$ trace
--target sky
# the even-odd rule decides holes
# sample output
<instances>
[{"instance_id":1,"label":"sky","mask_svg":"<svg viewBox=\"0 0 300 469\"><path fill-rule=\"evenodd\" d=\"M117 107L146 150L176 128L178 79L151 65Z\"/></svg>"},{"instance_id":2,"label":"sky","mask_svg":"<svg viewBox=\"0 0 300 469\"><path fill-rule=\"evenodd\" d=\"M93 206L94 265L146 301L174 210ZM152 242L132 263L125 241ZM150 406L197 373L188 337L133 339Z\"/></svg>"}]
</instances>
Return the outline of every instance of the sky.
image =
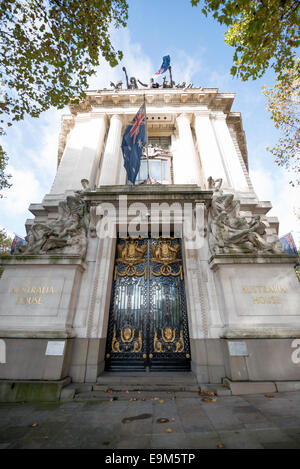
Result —
<instances>
[{"instance_id":1,"label":"sky","mask_svg":"<svg viewBox=\"0 0 300 469\"><path fill-rule=\"evenodd\" d=\"M170 55L173 79L176 83L184 81L193 83L195 87L206 87L219 88L220 92L237 93L232 108L232 112L241 112L247 142L250 176L255 190L260 200L271 201L273 208L267 215L279 217L279 236L292 232L298 247L300 246L300 222L296 215L300 213L300 195L299 188L293 188L289 183L291 177L284 169L277 166L271 153L265 148L274 146L280 135L275 128L266 109L266 102L261 90L263 85L272 86L274 82L274 74L270 70L259 80L245 82L231 77L230 72L234 50L224 42L225 27L221 26L218 22L203 15L199 7L192 7L189 0L129 0L129 17L126 29L111 30L111 38L115 49L121 49L124 54L122 62L113 69L103 60L95 76L90 79L90 89L110 88L110 81L126 80L122 68L125 64L129 76L134 76L147 84L149 78L160 68L163 55ZM54 109L45 112L37 119L28 117L13 126L1 140L2 144L9 156L9 164L7 170L11 175L12 188L3 192L4 198L0 200L0 227L5 228L9 234L16 233L22 237L26 235L25 220L34 216L28 210L30 203L40 203L45 194L49 193L56 172L58 141L62 115L70 113L67 108L61 111Z\"/></svg>"}]
</instances>

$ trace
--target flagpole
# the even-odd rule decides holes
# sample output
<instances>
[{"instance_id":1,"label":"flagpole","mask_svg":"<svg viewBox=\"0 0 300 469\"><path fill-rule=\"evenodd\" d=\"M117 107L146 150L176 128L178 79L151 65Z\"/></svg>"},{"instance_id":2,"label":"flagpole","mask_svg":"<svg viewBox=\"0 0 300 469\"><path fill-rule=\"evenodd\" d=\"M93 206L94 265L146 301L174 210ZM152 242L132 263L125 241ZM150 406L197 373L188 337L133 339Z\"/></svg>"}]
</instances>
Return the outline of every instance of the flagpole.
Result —
<instances>
[{"instance_id":1,"label":"flagpole","mask_svg":"<svg viewBox=\"0 0 300 469\"><path fill-rule=\"evenodd\" d=\"M147 169L147 178L146 183L150 183L151 184L150 174L149 165L148 146L148 140L147 123L146 107L145 92L144 94L144 99L145 117L145 122L146 140L146 151Z\"/></svg>"}]
</instances>

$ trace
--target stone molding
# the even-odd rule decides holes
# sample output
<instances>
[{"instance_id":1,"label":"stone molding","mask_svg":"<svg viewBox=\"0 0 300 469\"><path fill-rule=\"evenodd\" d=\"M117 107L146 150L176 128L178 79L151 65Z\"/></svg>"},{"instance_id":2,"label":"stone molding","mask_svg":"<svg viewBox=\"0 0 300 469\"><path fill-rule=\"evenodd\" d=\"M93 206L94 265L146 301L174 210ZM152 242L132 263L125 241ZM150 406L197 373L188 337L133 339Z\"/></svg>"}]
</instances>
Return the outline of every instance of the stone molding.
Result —
<instances>
[{"instance_id":1,"label":"stone molding","mask_svg":"<svg viewBox=\"0 0 300 469\"><path fill-rule=\"evenodd\" d=\"M219 265L238 264L295 264L299 258L297 255L281 254L251 254L253 253L246 254L242 254L236 253L234 254L217 254L213 256L209 259L209 267L213 270L217 270Z\"/></svg>"}]
</instances>

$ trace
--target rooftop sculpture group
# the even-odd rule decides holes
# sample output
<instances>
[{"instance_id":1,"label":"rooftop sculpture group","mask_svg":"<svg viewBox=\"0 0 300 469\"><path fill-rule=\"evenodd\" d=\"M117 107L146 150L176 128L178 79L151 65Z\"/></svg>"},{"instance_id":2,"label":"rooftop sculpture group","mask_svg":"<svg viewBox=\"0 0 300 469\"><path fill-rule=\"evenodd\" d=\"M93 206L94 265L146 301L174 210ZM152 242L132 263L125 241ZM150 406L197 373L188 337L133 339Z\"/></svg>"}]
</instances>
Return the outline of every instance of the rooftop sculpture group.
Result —
<instances>
[{"instance_id":1,"label":"rooftop sculpture group","mask_svg":"<svg viewBox=\"0 0 300 469\"><path fill-rule=\"evenodd\" d=\"M161 85L159 83L155 82L153 78L150 78L149 84L146 84L137 79L133 76L129 78L128 77L127 71L125 67L122 68L125 74L126 85L126 89L139 89L138 82L141 87L149 89L166 88L188 89L193 88L193 83L189 83L183 82L176 84L172 77L172 71L171 66L168 67L169 73L169 82L166 77L163 77L163 81ZM114 82L110 82L110 86L114 88L117 91L122 89L123 81L119 81L115 84Z\"/></svg>"}]
</instances>

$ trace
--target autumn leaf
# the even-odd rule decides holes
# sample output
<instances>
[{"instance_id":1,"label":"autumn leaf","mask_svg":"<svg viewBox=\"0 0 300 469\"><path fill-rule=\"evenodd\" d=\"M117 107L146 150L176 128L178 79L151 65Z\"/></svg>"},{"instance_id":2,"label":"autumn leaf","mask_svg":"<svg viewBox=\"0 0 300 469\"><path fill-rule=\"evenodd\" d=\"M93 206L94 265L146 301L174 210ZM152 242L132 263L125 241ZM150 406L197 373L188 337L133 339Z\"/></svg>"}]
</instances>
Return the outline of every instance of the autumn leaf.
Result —
<instances>
[{"instance_id":1,"label":"autumn leaf","mask_svg":"<svg viewBox=\"0 0 300 469\"><path fill-rule=\"evenodd\" d=\"M167 433L171 433L174 431L170 428L167 428L166 431Z\"/></svg>"},{"instance_id":2,"label":"autumn leaf","mask_svg":"<svg viewBox=\"0 0 300 469\"><path fill-rule=\"evenodd\" d=\"M203 398L202 401L207 402L216 402L217 400L217 398L213 398L205 397L207 398Z\"/></svg>"}]
</instances>

